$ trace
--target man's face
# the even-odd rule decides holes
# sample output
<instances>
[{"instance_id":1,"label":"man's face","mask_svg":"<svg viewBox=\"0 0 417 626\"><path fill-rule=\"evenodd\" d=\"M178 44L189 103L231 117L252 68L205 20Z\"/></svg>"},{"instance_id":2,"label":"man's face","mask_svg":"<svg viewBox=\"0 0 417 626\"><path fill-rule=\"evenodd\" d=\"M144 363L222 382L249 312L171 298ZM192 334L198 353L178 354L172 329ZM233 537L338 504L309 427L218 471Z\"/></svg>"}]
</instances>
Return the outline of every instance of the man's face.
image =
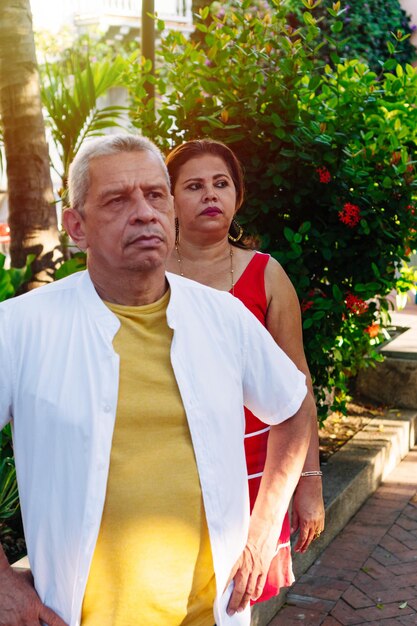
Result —
<instances>
[{"instance_id":1,"label":"man's face","mask_svg":"<svg viewBox=\"0 0 417 626\"><path fill-rule=\"evenodd\" d=\"M141 152L125 152L93 159L90 163L90 185L85 204L81 226L83 233L82 247L87 250L89 268L102 272L133 271L151 271L165 266L166 259L172 249L174 242L174 220L173 201L162 166L155 155L148 151Z\"/></svg>"}]
</instances>

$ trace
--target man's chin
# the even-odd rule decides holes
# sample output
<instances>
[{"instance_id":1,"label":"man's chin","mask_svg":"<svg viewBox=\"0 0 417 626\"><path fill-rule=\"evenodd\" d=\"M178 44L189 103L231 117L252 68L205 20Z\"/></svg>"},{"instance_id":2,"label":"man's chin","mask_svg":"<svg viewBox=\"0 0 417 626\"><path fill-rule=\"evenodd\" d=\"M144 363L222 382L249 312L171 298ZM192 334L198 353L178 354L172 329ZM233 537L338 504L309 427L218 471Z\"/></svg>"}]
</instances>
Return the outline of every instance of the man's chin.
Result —
<instances>
[{"instance_id":1,"label":"man's chin","mask_svg":"<svg viewBox=\"0 0 417 626\"><path fill-rule=\"evenodd\" d=\"M148 255L143 258L139 259L132 260L128 265L128 269L131 271L148 273L153 271L157 272L161 270L164 272L166 260L161 258L160 256L152 255Z\"/></svg>"}]
</instances>

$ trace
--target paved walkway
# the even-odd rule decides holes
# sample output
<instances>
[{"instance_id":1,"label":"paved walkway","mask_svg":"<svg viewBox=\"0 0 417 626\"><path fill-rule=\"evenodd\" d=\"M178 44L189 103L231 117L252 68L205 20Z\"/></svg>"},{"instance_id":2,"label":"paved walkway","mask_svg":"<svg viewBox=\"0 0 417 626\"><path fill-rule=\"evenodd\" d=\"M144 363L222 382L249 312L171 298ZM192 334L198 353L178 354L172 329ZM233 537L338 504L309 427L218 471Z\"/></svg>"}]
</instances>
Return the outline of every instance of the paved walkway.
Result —
<instances>
[{"instance_id":1,"label":"paved walkway","mask_svg":"<svg viewBox=\"0 0 417 626\"><path fill-rule=\"evenodd\" d=\"M302 624L309 626L417 626L417 444L363 506L308 570L291 588L287 596L286 604L272 620L268 626L295 626ZM392 313L392 323L399 326L408 326L409 330L387 346L387 353L394 351L396 357L411 358L417 355L417 305L411 298L404 310Z\"/></svg>"},{"instance_id":2,"label":"paved walkway","mask_svg":"<svg viewBox=\"0 0 417 626\"><path fill-rule=\"evenodd\" d=\"M295 626L302 624L309 626L413 626L417 625L417 445L382 484L303 576L293 586L287 597L287 603L268 626Z\"/></svg>"}]
</instances>

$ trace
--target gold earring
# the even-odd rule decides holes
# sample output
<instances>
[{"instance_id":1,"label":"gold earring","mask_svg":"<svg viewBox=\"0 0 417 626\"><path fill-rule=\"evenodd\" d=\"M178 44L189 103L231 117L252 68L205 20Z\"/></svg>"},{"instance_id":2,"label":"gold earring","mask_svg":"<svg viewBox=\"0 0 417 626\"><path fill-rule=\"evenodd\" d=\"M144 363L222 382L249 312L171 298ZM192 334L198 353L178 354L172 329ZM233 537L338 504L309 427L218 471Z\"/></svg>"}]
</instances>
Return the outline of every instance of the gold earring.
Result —
<instances>
[{"instance_id":1,"label":"gold earring","mask_svg":"<svg viewBox=\"0 0 417 626\"><path fill-rule=\"evenodd\" d=\"M175 246L178 246L180 242L180 236L179 225L179 221L177 217L175 217Z\"/></svg>"},{"instance_id":2,"label":"gold earring","mask_svg":"<svg viewBox=\"0 0 417 626\"><path fill-rule=\"evenodd\" d=\"M243 229L241 225L234 219L233 219L229 229L228 238L229 240L233 242L237 242L242 238L243 234ZM233 228L233 232L230 232L232 229Z\"/></svg>"}]
</instances>

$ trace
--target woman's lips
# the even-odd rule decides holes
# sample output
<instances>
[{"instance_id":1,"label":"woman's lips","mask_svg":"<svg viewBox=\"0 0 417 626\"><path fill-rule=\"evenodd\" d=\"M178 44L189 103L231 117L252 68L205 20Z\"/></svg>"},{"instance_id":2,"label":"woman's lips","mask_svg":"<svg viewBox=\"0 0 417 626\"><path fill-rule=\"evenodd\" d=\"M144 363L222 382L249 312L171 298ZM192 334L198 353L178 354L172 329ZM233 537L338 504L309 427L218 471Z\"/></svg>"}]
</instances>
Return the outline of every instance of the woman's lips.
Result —
<instances>
[{"instance_id":1,"label":"woman's lips","mask_svg":"<svg viewBox=\"0 0 417 626\"><path fill-rule=\"evenodd\" d=\"M208 207L202 211L201 214L202 215L214 216L220 214L221 214L221 210L216 207Z\"/></svg>"}]
</instances>

